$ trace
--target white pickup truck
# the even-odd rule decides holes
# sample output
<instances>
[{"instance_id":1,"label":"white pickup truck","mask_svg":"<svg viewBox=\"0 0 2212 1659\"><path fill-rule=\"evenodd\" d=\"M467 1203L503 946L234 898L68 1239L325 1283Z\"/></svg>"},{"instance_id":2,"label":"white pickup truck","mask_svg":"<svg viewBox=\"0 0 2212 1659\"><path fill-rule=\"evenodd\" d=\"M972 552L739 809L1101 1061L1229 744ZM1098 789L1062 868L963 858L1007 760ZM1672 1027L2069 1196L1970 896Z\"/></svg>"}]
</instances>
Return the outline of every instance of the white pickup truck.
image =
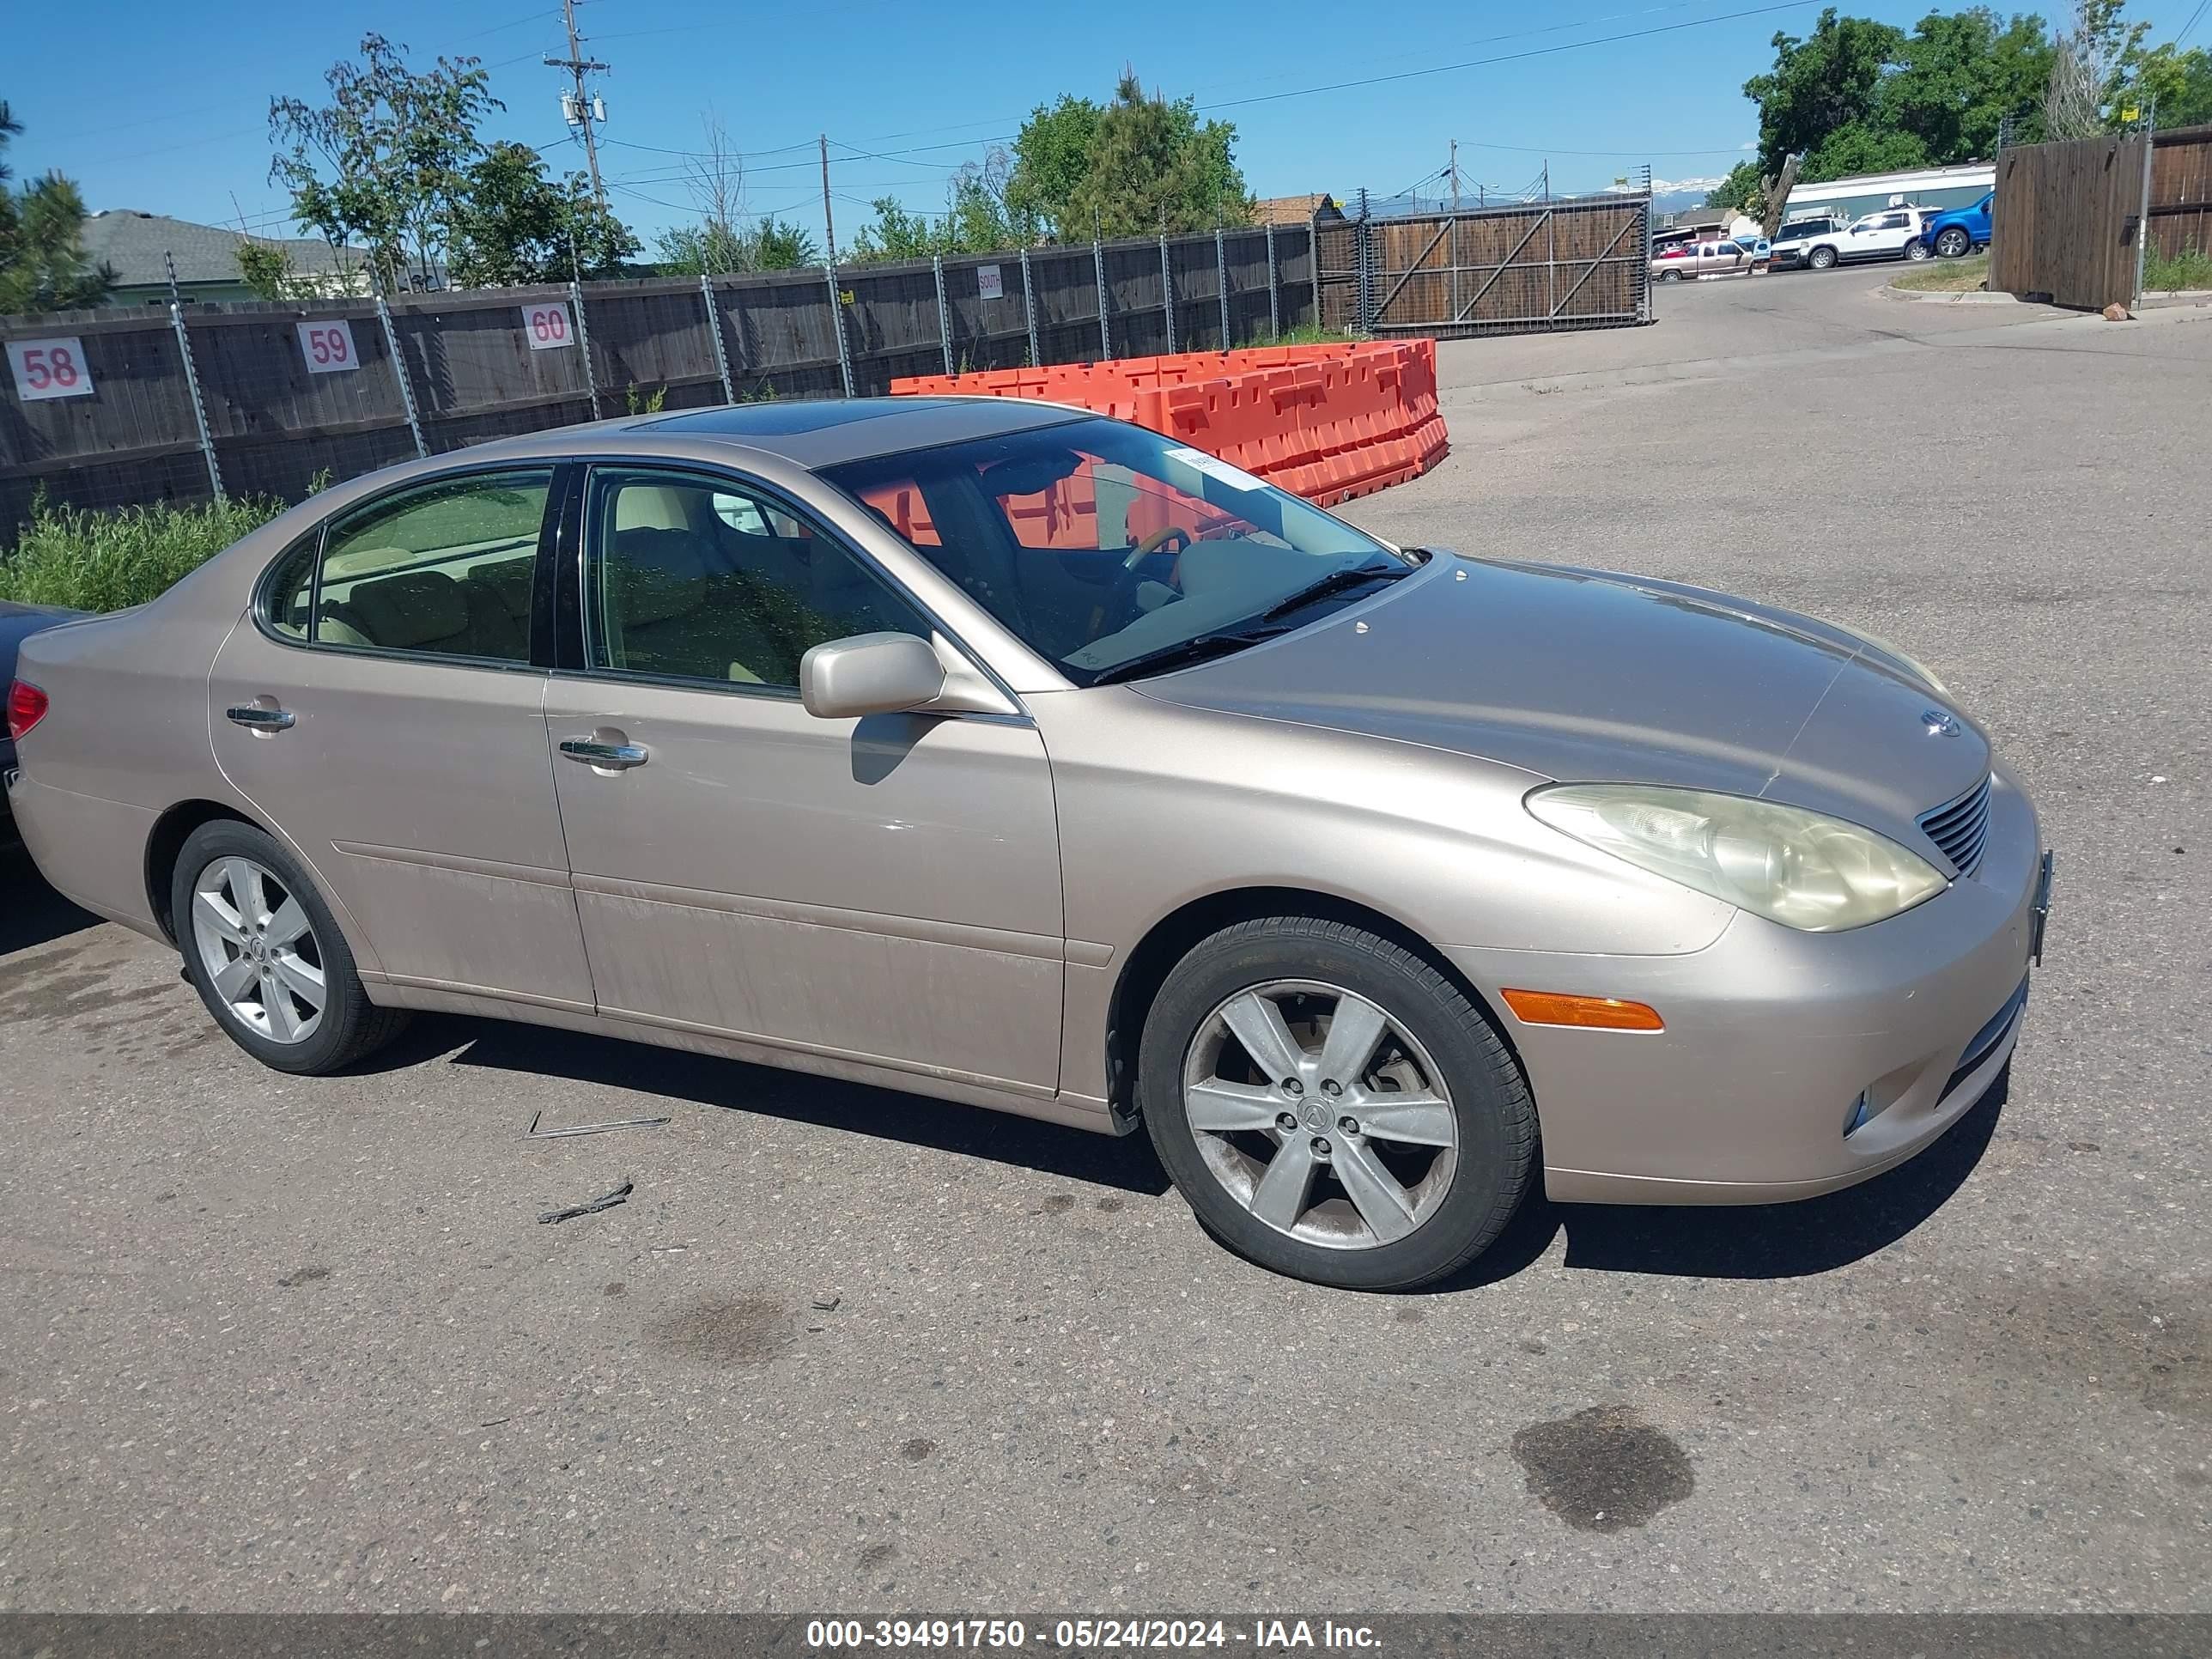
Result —
<instances>
[{"instance_id":1,"label":"white pickup truck","mask_svg":"<svg viewBox=\"0 0 2212 1659\"><path fill-rule=\"evenodd\" d=\"M1923 235L1924 224L1934 210L1913 207L1898 207L1865 215L1843 228L1812 236L1802 244L1799 261L1814 270L1826 270L1837 264L1898 258L1923 261L1932 254Z\"/></svg>"}]
</instances>

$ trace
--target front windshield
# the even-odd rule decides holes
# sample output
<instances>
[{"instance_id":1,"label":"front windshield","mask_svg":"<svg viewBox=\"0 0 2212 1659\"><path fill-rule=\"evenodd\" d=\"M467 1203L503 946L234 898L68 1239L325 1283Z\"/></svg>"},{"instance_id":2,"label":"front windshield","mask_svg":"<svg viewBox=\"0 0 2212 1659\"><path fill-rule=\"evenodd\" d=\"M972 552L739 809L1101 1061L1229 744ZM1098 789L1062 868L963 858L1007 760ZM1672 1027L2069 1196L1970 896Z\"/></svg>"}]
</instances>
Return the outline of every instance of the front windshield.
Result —
<instances>
[{"instance_id":1,"label":"front windshield","mask_svg":"<svg viewBox=\"0 0 2212 1659\"><path fill-rule=\"evenodd\" d=\"M825 468L821 476L859 501L1075 684L1085 686L1159 659L1164 666L1194 642L1223 648L1306 620L1305 604L1285 605L1319 583L1313 606L1363 597L1355 571L1402 575L1411 562L1346 523L1200 451L1121 422L1091 418Z\"/></svg>"}]
</instances>

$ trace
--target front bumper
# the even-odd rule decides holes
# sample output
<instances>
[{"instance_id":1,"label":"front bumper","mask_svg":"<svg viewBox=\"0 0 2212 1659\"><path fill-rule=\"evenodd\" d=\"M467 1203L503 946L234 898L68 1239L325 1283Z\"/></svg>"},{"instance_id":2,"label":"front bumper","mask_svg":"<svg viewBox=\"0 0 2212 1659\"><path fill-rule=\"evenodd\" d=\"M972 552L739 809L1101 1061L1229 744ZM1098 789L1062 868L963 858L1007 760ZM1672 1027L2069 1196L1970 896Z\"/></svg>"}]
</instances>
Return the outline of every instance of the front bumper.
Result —
<instances>
[{"instance_id":1,"label":"front bumper","mask_svg":"<svg viewBox=\"0 0 2212 1659\"><path fill-rule=\"evenodd\" d=\"M1758 1203L1812 1196L1869 1178L1923 1151L1980 1101L2005 1066L2022 1025L2025 987L2045 896L2044 855L2033 808L2003 768L1997 768L1984 857L1973 873L1917 908L1870 927L1838 934L1805 934L1740 913L1714 945L1682 957L1613 957L1453 949L1449 954L1499 1010L1531 1081L1543 1139L1547 1194L1563 1202ZM1667 1029L1644 1034L1520 1024L1494 994L1506 987L1634 1000L1659 1010ZM1863 1092L1867 1109L1848 1134Z\"/></svg>"}]
</instances>

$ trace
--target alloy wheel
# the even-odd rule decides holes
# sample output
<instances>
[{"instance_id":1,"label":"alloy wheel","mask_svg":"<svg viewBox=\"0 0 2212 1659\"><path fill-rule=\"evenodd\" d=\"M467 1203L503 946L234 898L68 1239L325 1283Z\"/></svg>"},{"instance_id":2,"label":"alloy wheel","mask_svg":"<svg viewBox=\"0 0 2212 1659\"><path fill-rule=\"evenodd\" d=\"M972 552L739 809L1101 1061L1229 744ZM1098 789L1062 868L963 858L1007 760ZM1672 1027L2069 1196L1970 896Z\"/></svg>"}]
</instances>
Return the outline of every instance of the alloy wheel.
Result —
<instances>
[{"instance_id":1,"label":"alloy wheel","mask_svg":"<svg viewBox=\"0 0 2212 1659\"><path fill-rule=\"evenodd\" d=\"M1381 1006L1336 985L1305 980L1280 980L1248 988L1226 999L1200 1026L1185 1055L1182 1087L1185 1115L1206 1169L1231 1196L1270 1228L1307 1243L1342 1249L1368 1249L1403 1240L1434 1215L1450 1188L1459 1148L1458 1119L1439 1069L1408 1029Z\"/></svg>"},{"instance_id":2,"label":"alloy wheel","mask_svg":"<svg viewBox=\"0 0 2212 1659\"><path fill-rule=\"evenodd\" d=\"M264 1040L288 1045L304 1042L320 1025L327 996L321 949L307 910L278 875L251 859L230 855L209 863L193 884L191 930L202 966L216 994L241 1023Z\"/></svg>"}]
</instances>

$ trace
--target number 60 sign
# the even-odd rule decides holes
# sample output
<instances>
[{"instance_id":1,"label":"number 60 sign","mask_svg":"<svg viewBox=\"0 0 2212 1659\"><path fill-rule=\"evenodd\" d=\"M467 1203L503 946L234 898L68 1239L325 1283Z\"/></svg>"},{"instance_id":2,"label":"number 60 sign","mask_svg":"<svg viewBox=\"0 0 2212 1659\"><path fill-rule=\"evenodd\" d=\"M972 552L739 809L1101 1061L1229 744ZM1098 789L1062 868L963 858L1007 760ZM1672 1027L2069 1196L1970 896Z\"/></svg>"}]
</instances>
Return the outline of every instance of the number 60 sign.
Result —
<instances>
[{"instance_id":1,"label":"number 60 sign","mask_svg":"<svg viewBox=\"0 0 2212 1659\"><path fill-rule=\"evenodd\" d=\"M568 309L564 302L547 302L523 307L526 335L532 349L546 349L568 347L572 343Z\"/></svg>"},{"instance_id":2,"label":"number 60 sign","mask_svg":"<svg viewBox=\"0 0 2212 1659\"><path fill-rule=\"evenodd\" d=\"M5 348L18 398L26 401L92 395L94 386L80 339L76 337L11 341Z\"/></svg>"}]
</instances>

